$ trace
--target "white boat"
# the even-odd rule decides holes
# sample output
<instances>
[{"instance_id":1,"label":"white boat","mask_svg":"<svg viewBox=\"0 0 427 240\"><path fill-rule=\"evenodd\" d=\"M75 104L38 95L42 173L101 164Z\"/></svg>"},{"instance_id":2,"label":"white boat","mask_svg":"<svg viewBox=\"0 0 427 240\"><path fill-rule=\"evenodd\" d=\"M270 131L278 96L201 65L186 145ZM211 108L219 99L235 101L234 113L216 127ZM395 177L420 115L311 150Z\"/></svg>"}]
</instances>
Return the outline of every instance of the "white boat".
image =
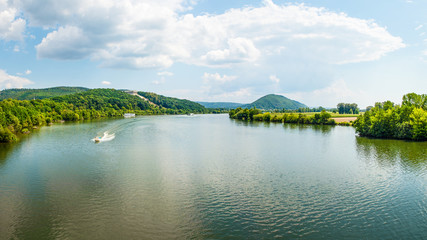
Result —
<instances>
[{"instance_id":1,"label":"white boat","mask_svg":"<svg viewBox=\"0 0 427 240\"><path fill-rule=\"evenodd\" d=\"M124 116L126 118L130 118L135 117L135 113L125 113Z\"/></svg>"}]
</instances>

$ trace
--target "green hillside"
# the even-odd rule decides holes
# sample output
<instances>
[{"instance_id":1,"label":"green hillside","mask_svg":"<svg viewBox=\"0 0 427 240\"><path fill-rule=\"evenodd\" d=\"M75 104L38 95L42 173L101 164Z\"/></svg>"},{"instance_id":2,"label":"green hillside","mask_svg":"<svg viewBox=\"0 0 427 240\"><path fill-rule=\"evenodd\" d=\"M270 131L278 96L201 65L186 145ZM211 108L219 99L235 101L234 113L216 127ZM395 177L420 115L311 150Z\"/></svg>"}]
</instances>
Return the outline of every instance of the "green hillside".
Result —
<instances>
[{"instance_id":1,"label":"green hillside","mask_svg":"<svg viewBox=\"0 0 427 240\"><path fill-rule=\"evenodd\" d=\"M228 102L196 102L202 105L207 108L217 108L228 109L232 109L240 107L245 104L240 103Z\"/></svg>"},{"instance_id":2,"label":"green hillside","mask_svg":"<svg viewBox=\"0 0 427 240\"><path fill-rule=\"evenodd\" d=\"M12 142L17 140L19 135L29 133L35 128L55 122L62 121L75 121L102 118L105 117L119 117L128 112L133 112L139 115L156 114L168 114L201 113L207 112L206 108L196 103L187 100L165 97L157 94L140 92L141 96L144 95L151 103L141 97L132 95L122 91L111 89L91 89L77 93L49 98L32 100L24 100L8 99L0 101L0 142Z\"/></svg>"},{"instance_id":3,"label":"green hillside","mask_svg":"<svg viewBox=\"0 0 427 240\"><path fill-rule=\"evenodd\" d=\"M100 110L107 108L112 108L116 110L146 110L154 108L148 102L135 96L130 95L122 91L111 89L91 89L86 91L78 93L68 95L58 96L50 99L56 102L72 104L76 108L80 108Z\"/></svg>"},{"instance_id":4,"label":"green hillside","mask_svg":"<svg viewBox=\"0 0 427 240\"><path fill-rule=\"evenodd\" d=\"M88 88L78 87L52 87L54 88L36 89L7 89L0 92L0 100L11 98L12 99L23 100L42 99L71 94L82 92L89 90Z\"/></svg>"},{"instance_id":5,"label":"green hillside","mask_svg":"<svg viewBox=\"0 0 427 240\"><path fill-rule=\"evenodd\" d=\"M150 101L151 102L161 107L173 110L181 110L190 111L194 113L202 113L206 112L206 108L200 104L198 103L183 99L179 99L170 97L167 97L153 93L145 92L138 92L139 95L144 97Z\"/></svg>"},{"instance_id":6,"label":"green hillside","mask_svg":"<svg viewBox=\"0 0 427 240\"><path fill-rule=\"evenodd\" d=\"M307 106L301 103L294 100L289 99L280 95L270 94L263 97L262 97L254 102L253 103L242 106L244 108L252 108L254 107L260 109L268 110L281 109L285 109L294 110L300 108L307 107Z\"/></svg>"}]
</instances>

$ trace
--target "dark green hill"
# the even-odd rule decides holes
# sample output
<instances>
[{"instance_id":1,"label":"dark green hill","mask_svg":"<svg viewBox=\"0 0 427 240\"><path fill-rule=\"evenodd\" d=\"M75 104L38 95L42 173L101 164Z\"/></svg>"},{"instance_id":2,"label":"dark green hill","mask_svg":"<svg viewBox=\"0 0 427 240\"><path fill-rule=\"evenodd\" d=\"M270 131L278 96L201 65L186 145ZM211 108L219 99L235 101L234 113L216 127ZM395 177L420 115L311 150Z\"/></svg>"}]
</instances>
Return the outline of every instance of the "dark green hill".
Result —
<instances>
[{"instance_id":1,"label":"dark green hill","mask_svg":"<svg viewBox=\"0 0 427 240\"><path fill-rule=\"evenodd\" d=\"M122 91L111 89L91 89L86 91L78 93L54 97L50 99L56 102L64 102L72 105L77 108L93 109L97 110L101 110L107 108L112 108L116 110L147 110L155 108L144 100L136 96L133 96Z\"/></svg>"},{"instance_id":2,"label":"dark green hill","mask_svg":"<svg viewBox=\"0 0 427 240\"><path fill-rule=\"evenodd\" d=\"M252 108L254 107L259 109L270 110L281 109L294 110L300 108L307 107L307 106L301 103L294 100L289 99L280 95L270 94L260 98L254 102L253 103L242 106L242 107L247 108Z\"/></svg>"},{"instance_id":3,"label":"dark green hill","mask_svg":"<svg viewBox=\"0 0 427 240\"><path fill-rule=\"evenodd\" d=\"M202 105L207 108L217 108L228 109L232 109L240 107L245 104L240 103L226 102L196 102Z\"/></svg>"},{"instance_id":4,"label":"dark green hill","mask_svg":"<svg viewBox=\"0 0 427 240\"><path fill-rule=\"evenodd\" d=\"M174 98L170 97L167 97L153 93L147 92L138 92L138 96L139 95L147 99L154 104L164 108L175 110L189 111L195 113L201 113L206 112L206 108L200 104L198 103L183 99Z\"/></svg>"},{"instance_id":5,"label":"dark green hill","mask_svg":"<svg viewBox=\"0 0 427 240\"><path fill-rule=\"evenodd\" d=\"M82 92L89 90L88 88L78 87L52 87L54 88L36 89L7 89L0 92L0 100L11 98L12 99L23 100L42 99L71 94Z\"/></svg>"}]
</instances>

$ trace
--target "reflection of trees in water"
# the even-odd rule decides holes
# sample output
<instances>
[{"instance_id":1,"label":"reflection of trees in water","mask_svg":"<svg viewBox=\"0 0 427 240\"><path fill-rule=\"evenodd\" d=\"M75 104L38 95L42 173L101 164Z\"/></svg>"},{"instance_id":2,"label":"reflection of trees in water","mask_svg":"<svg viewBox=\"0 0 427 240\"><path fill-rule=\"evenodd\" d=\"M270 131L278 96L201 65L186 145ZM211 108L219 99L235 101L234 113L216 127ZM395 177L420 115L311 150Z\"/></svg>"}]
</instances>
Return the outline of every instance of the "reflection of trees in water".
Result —
<instances>
[{"instance_id":1,"label":"reflection of trees in water","mask_svg":"<svg viewBox=\"0 0 427 240\"><path fill-rule=\"evenodd\" d=\"M283 124L285 129L289 129L303 131L313 131L316 133L320 133L323 135L328 135L334 127L335 126L325 125L319 125L301 124L293 124L285 123L287 124Z\"/></svg>"},{"instance_id":2,"label":"reflection of trees in water","mask_svg":"<svg viewBox=\"0 0 427 240\"><path fill-rule=\"evenodd\" d=\"M1 167L5 164L7 159L9 155L12 151L16 144L12 144L2 143L0 145L0 167Z\"/></svg>"},{"instance_id":3,"label":"reflection of trees in water","mask_svg":"<svg viewBox=\"0 0 427 240\"><path fill-rule=\"evenodd\" d=\"M230 119L233 123L239 126L260 127L268 127L276 125L283 125L284 129L287 130L311 131L317 132L322 134L325 135L330 134L331 130L335 127L334 126L328 125L320 125L304 124L280 123L272 122L250 121L244 121L240 120Z\"/></svg>"},{"instance_id":4,"label":"reflection of trees in water","mask_svg":"<svg viewBox=\"0 0 427 240\"><path fill-rule=\"evenodd\" d=\"M362 137L356 137L356 145L358 154L363 156L366 159L374 159L380 166L392 166L398 164L404 168L410 170L424 170L427 166L427 142L412 142L400 140L377 139L373 139Z\"/></svg>"}]
</instances>

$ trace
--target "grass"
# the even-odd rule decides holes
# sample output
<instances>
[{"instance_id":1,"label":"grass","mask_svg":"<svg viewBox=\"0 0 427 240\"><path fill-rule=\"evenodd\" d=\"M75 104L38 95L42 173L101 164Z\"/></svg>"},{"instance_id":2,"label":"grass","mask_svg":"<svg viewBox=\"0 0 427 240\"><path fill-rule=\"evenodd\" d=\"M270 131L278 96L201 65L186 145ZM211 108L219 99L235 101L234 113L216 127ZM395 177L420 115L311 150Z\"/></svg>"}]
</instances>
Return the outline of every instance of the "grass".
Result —
<instances>
[{"instance_id":1,"label":"grass","mask_svg":"<svg viewBox=\"0 0 427 240\"><path fill-rule=\"evenodd\" d=\"M329 112L331 114L331 118L343 118L354 117L358 117L360 114L341 114ZM271 113L271 117L276 116L280 118L283 117L284 113ZM308 112L304 113L301 113L308 116L312 116L317 113L321 113L319 112ZM300 113L296 113L294 114L298 114ZM362 114L364 113L360 113Z\"/></svg>"}]
</instances>

